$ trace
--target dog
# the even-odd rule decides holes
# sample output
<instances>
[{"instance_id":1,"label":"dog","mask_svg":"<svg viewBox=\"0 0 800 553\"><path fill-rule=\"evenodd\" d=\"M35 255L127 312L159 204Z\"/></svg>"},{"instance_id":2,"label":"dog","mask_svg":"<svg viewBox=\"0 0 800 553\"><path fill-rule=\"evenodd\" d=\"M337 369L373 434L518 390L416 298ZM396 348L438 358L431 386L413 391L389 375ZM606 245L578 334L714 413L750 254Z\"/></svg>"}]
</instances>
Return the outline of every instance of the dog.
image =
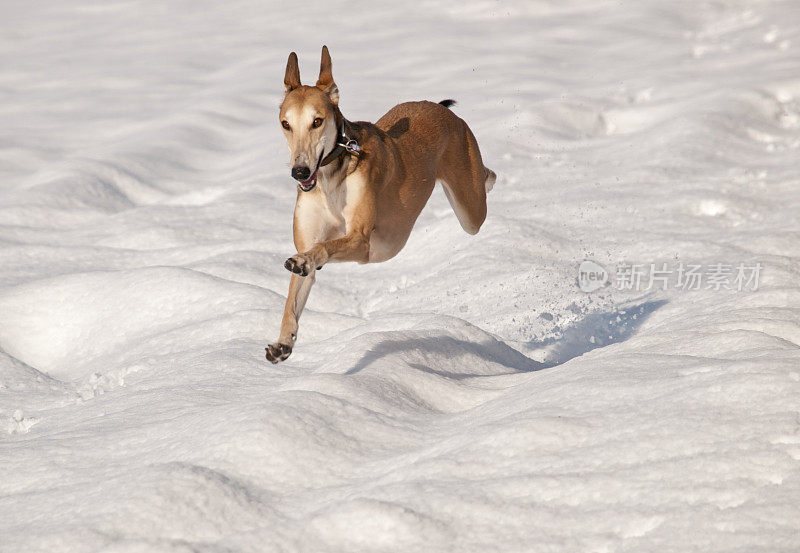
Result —
<instances>
[{"instance_id":1,"label":"dog","mask_svg":"<svg viewBox=\"0 0 800 553\"><path fill-rule=\"evenodd\" d=\"M278 341L266 347L266 359L275 364L289 357L297 339L298 322L315 279L315 272L330 262L376 263L391 259L404 247L417 218L429 199L436 182L440 182L462 228L469 234L477 234L486 217L486 197L496 181L496 174L484 166L476 139L467 124L450 110L454 100L409 102L396 105L375 123L347 121L339 109L339 90L333 79L331 57L327 47L323 45L318 79L315 86L301 85L297 54L289 54L285 74L285 94L280 107L279 118L290 154L291 175L297 182L298 189L293 221L293 240L298 253L286 260L285 266L292 274Z\"/></svg>"}]
</instances>

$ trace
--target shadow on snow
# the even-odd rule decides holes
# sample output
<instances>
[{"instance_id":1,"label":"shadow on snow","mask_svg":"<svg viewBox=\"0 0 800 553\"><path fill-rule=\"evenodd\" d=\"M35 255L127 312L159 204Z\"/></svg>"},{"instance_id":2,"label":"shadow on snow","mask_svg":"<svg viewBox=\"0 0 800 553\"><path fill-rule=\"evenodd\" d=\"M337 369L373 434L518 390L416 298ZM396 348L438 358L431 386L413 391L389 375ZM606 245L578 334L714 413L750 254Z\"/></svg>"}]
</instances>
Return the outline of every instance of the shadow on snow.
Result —
<instances>
[{"instance_id":1,"label":"shadow on snow","mask_svg":"<svg viewBox=\"0 0 800 553\"><path fill-rule=\"evenodd\" d=\"M396 355L403 356L408 365L418 370L454 379L470 378L483 375L480 371L470 372L458 371L464 365L461 361L475 362L476 358L487 364L498 364L509 369L508 373L517 372L529 372L557 366L593 350L629 339L652 313L667 303L666 300L657 300L607 312L590 314L567 329L559 337L525 343L530 350L546 350L545 362L535 361L501 341L493 340L487 343L482 343L458 339L447 335L440 336L384 340L369 349L346 374L356 374L382 358Z\"/></svg>"}]
</instances>

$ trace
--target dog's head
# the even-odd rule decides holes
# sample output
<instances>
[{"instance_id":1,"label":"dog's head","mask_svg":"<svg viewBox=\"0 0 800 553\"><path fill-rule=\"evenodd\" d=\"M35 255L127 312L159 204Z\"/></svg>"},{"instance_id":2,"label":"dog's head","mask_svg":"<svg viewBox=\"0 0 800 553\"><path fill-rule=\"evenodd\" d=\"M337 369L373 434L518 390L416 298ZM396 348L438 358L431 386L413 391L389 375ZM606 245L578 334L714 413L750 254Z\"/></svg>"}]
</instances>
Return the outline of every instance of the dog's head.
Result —
<instances>
[{"instance_id":1,"label":"dog's head","mask_svg":"<svg viewBox=\"0 0 800 553\"><path fill-rule=\"evenodd\" d=\"M286 92L280 108L280 122L290 151L291 175L296 179L301 190L310 191L316 186L317 176L321 161L336 147L339 119L338 105L339 93L332 76L332 61L327 47L323 45L319 77L315 86L301 85L297 55L293 52L289 55L284 81Z\"/></svg>"}]
</instances>

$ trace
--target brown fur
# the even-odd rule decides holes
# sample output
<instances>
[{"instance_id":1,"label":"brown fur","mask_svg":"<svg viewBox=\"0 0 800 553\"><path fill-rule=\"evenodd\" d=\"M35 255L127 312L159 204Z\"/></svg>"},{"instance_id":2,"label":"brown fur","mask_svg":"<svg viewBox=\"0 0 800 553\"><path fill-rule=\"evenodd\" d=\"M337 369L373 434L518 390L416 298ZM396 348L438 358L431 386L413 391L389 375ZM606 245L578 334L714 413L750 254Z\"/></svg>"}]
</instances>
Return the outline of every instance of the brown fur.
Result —
<instances>
[{"instance_id":1,"label":"brown fur","mask_svg":"<svg viewBox=\"0 0 800 553\"><path fill-rule=\"evenodd\" d=\"M350 123L347 131L356 137L363 150L358 157L347 154L317 172L318 185L307 193L299 189L294 216L294 242L298 253L287 260L286 268L293 272L278 341L267 348L267 359L278 362L288 357L295 342L299 319L318 268L332 261L380 262L394 257L404 246L417 218L427 202L437 180L441 183L462 227L470 234L477 233L486 217L486 193L493 185L496 175L484 166L476 139L465 122L444 106L428 101L400 103L373 124L365 122ZM338 108L339 93L332 77L330 55L324 46L317 86L301 86L296 54L289 55L285 77L286 95L281 106L280 119L291 127L284 130L294 165L305 164L313 169L319 159L331 151L343 118ZM312 122L318 118L324 122L315 129Z\"/></svg>"}]
</instances>

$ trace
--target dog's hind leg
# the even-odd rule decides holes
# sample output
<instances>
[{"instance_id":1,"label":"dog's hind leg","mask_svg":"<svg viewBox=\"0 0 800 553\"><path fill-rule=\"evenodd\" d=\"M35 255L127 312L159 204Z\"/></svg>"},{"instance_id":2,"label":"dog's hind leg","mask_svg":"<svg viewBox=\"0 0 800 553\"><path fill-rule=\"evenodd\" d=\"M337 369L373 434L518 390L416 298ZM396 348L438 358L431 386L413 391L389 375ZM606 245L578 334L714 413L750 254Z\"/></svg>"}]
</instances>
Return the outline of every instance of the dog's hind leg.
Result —
<instances>
[{"instance_id":1,"label":"dog's hind leg","mask_svg":"<svg viewBox=\"0 0 800 553\"><path fill-rule=\"evenodd\" d=\"M492 187L496 179L495 173L484 166L476 139L466 124L459 119L461 131L455 135L445 149L436 178L441 182L446 195L463 229L470 234L476 234L485 220L487 210L486 203L486 194Z\"/></svg>"}]
</instances>

